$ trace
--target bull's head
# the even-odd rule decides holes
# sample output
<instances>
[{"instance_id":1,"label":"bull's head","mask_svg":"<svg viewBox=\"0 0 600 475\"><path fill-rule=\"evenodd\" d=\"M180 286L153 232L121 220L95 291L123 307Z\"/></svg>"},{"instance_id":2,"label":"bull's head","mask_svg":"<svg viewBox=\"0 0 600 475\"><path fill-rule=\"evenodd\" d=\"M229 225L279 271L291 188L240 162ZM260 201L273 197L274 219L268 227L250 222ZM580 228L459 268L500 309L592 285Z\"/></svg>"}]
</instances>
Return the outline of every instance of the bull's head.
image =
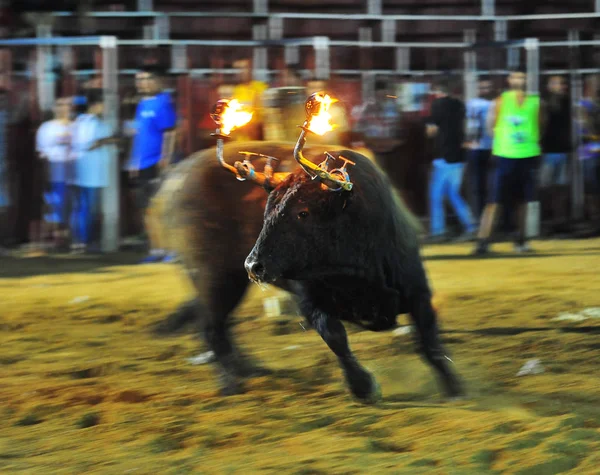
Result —
<instances>
[{"instance_id":1,"label":"bull's head","mask_svg":"<svg viewBox=\"0 0 600 475\"><path fill-rule=\"evenodd\" d=\"M357 219L351 205L353 184L350 180L346 165L354 163L340 155L336 157L326 152L326 158L321 164L317 165L305 158L302 152L308 133L323 134L333 129L329 108L335 100L325 93L314 93L306 102L306 118L294 150L294 156L304 171L295 172L270 194L265 211L265 219L261 233L252 251L246 260L245 266L251 280L259 282L272 282L280 278L298 280L327 276L331 270L352 272L345 261L348 254L357 243L349 229L356 226ZM330 161L334 168L329 170Z\"/></svg>"},{"instance_id":2,"label":"bull's head","mask_svg":"<svg viewBox=\"0 0 600 475\"><path fill-rule=\"evenodd\" d=\"M250 180L265 188L269 192L277 186L288 174L286 173L273 173L272 162L278 158L250 152L239 152L246 156L242 162L236 161L233 166L225 162L223 154L224 139L229 137L229 134L234 130L247 124L252 119L253 113L244 110L237 100L233 100L221 99L215 104L211 113L211 117L217 126L216 132L212 135L217 137L217 158L222 166L234 174L238 180L243 181ZM263 173L256 171L251 160L256 157L266 158L266 162Z\"/></svg>"}]
</instances>

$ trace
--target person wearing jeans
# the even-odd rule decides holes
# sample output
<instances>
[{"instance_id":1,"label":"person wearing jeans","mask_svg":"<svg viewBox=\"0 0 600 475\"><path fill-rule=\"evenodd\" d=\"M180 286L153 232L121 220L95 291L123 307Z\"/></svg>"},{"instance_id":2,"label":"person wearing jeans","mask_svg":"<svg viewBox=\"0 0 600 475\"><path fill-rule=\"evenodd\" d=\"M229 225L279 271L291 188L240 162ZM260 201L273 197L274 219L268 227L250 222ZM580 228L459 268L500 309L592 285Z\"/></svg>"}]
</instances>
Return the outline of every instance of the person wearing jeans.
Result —
<instances>
[{"instance_id":1,"label":"person wearing jeans","mask_svg":"<svg viewBox=\"0 0 600 475\"><path fill-rule=\"evenodd\" d=\"M451 205L456 213L459 220L468 233L473 233L476 229L470 209L468 205L462 197L460 191L465 164L463 163L449 163L441 157L433 161L433 165L429 190L431 230L431 235L435 237L444 235L446 229L445 225L444 198L448 198Z\"/></svg>"},{"instance_id":2,"label":"person wearing jeans","mask_svg":"<svg viewBox=\"0 0 600 475\"><path fill-rule=\"evenodd\" d=\"M108 186L109 178L110 153L109 146L118 140L111 137L111 127L101 119L103 112L103 95L102 90L93 89L88 92L88 112L79 117L74 127L73 142L73 150L75 161L75 172L74 183L76 187L76 205L72 220L74 239L72 247L73 252L83 252L87 250L92 250L92 244L99 241L101 217L101 204L102 190Z\"/></svg>"},{"instance_id":3,"label":"person wearing jeans","mask_svg":"<svg viewBox=\"0 0 600 475\"><path fill-rule=\"evenodd\" d=\"M430 230L431 240L436 241L444 238L446 233L444 203L444 198L448 199L465 231L462 238L469 239L476 229L469 205L465 202L460 193L464 169L464 126L466 113L464 103L459 99L450 94L450 85L449 80L445 79L438 84L439 94L432 104L430 121L428 121L427 132L430 137L435 137L436 154L438 158L433 161L429 190L430 214Z\"/></svg>"},{"instance_id":4,"label":"person wearing jeans","mask_svg":"<svg viewBox=\"0 0 600 475\"><path fill-rule=\"evenodd\" d=\"M476 220L480 218L487 201L491 171L493 164L491 159L492 139L486 128L488 114L493 96L493 89L491 81L483 77L479 81L479 96L470 100L467 104L467 126L469 147L468 168L469 183L471 192L471 201Z\"/></svg>"}]
</instances>

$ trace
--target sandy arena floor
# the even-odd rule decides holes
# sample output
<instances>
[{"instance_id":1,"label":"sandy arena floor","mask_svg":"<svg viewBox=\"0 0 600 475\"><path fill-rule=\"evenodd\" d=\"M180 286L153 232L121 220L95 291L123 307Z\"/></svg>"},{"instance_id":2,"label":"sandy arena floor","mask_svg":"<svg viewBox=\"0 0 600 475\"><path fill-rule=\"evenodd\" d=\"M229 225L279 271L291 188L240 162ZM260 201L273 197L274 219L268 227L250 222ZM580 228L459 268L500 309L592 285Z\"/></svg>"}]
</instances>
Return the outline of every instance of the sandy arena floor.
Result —
<instances>
[{"instance_id":1,"label":"sandy arena floor","mask_svg":"<svg viewBox=\"0 0 600 475\"><path fill-rule=\"evenodd\" d=\"M468 245L428 247L424 250L446 342L470 393L468 401L447 403L441 399L429 368L418 358L410 335L378 334L349 329L352 346L360 360L375 373L382 388L384 401L372 408L351 401L334 358L315 332L303 330L300 317L272 318L262 317L262 299L274 291L262 293L256 286L237 313L236 335L243 346L277 373L248 383L245 396L218 398L211 366L193 366L187 359L205 350L193 333L155 339L149 329L189 295L189 287L175 265L133 266L115 262L134 262L137 256L116 256L109 260L68 257L0 260L0 473L42 474L236 474L269 473L292 474L472 474L505 473L550 475L559 473L600 474L600 240L536 242L539 253L525 257L511 255L508 243L496 247L505 254L484 260L470 258ZM539 358L543 373L517 376L524 363Z\"/></svg>"}]
</instances>

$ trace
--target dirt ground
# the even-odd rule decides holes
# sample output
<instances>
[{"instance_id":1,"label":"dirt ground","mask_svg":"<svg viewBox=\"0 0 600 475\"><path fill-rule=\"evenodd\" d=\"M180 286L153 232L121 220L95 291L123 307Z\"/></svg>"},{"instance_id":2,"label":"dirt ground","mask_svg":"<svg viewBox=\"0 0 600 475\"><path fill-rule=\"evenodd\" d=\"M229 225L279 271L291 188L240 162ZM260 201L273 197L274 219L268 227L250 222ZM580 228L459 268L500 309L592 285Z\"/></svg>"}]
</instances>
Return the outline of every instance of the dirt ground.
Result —
<instances>
[{"instance_id":1,"label":"dirt ground","mask_svg":"<svg viewBox=\"0 0 600 475\"><path fill-rule=\"evenodd\" d=\"M524 257L511 254L509 244L498 244L499 256L486 259L471 259L468 245L436 246L423 249L446 343L470 393L466 401L444 402L429 369L415 353L411 336L365 332L349 327L351 344L358 358L377 376L384 396L377 406L363 406L350 399L335 359L315 332L302 329L300 316L269 318L262 315L263 298L274 293L254 288L237 312L235 332L243 348L274 370L276 374L247 382L247 394L220 398L210 365L193 366L187 359L206 349L192 332L156 339L149 330L189 295L190 289L176 265L131 265L139 256L125 255L102 258L62 257L26 259L0 258L0 473L55 474L240 474L265 473L298 474L472 474L505 473L550 475L559 473L600 474L600 240L537 242L538 253ZM544 372L517 376L524 363L536 358ZM408 323L406 316L399 317L400 326Z\"/></svg>"}]
</instances>

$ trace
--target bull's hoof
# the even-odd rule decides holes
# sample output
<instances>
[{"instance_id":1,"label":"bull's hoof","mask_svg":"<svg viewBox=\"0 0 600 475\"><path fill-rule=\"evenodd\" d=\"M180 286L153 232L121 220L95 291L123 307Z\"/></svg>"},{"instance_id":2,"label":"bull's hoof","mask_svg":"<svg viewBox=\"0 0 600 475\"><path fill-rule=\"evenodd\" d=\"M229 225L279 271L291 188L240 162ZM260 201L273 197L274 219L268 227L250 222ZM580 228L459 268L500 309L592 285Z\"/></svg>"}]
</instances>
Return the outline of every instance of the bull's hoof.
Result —
<instances>
[{"instance_id":1,"label":"bull's hoof","mask_svg":"<svg viewBox=\"0 0 600 475\"><path fill-rule=\"evenodd\" d=\"M367 372L357 380L355 379L352 383L350 388L353 396L359 402L365 404L374 404L378 402L382 399L382 393L381 388L374 376Z\"/></svg>"},{"instance_id":2,"label":"bull's hoof","mask_svg":"<svg viewBox=\"0 0 600 475\"><path fill-rule=\"evenodd\" d=\"M243 385L238 382L234 382L236 383L231 383L226 385L222 385L219 390L219 394L222 396L231 396L244 394L245 392Z\"/></svg>"},{"instance_id":3,"label":"bull's hoof","mask_svg":"<svg viewBox=\"0 0 600 475\"><path fill-rule=\"evenodd\" d=\"M221 374L220 379L220 385L219 394L222 396L231 396L235 395L244 394L245 390L241 382L236 379L229 374Z\"/></svg>"},{"instance_id":4,"label":"bull's hoof","mask_svg":"<svg viewBox=\"0 0 600 475\"><path fill-rule=\"evenodd\" d=\"M457 377L453 376L444 381L444 394L445 398L449 401L457 401L462 400L467 398L466 393L460 381Z\"/></svg>"}]
</instances>

